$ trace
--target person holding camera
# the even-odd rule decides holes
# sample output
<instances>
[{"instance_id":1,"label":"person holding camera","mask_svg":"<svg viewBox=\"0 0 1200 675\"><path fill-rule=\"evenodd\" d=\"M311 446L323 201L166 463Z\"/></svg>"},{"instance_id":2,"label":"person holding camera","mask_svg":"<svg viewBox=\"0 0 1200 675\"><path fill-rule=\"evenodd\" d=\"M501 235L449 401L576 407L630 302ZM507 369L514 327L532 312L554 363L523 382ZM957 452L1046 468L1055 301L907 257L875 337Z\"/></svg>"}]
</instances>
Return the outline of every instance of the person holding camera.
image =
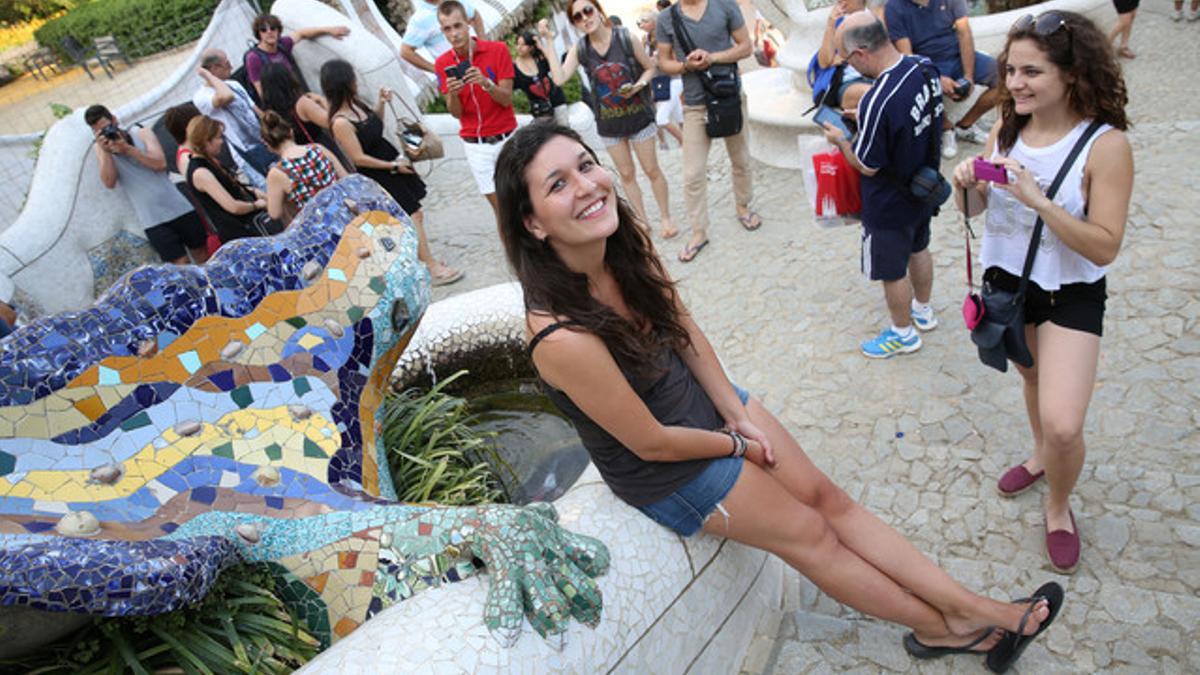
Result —
<instances>
[{"instance_id":1,"label":"person holding camera","mask_svg":"<svg viewBox=\"0 0 1200 675\"><path fill-rule=\"evenodd\" d=\"M745 95L740 89L737 62L752 55L752 43L741 10L734 0L680 0L667 10L659 12L656 29L658 68L664 75L682 75L684 100L683 145L684 194L691 236L678 257L681 262L690 262L708 243L707 163L711 140L706 127L708 93L703 78L710 82L719 78L731 95L740 97L742 119L746 116ZM744 123L737 133L723 137L730 160L737 222L747 231L757 230L762 224L762 218L749 207L752 197L752 175L748 146L749 132ZM693 46L690 50L685 47L685 38L675 30L676 14L680 24L687 33L686 43Z\"/></svg>"},{"instance_id":2,"label":"person holding camera","mask_svg":"<svg viewBox=\"0 0 1200 675\"><path fill-rule=\"evenodd\" d=\"M464 273L433 258L424 227L422 201L426 195L426 187L410 160L384 138L383 109L395 93L386 88L380 88L374 109L359 97L356 75L351 64L345 60L335 59L325 63L320 72L321 88L329 104L331 126L334 136L344 155L359 172L377 182L410 217L418 234L418 259L428 267L433 286L449 285L461 279Z\"/></svg>"},{"instance_id":3,"label":"person holding camera","mask_svg":"<svg viewBox=\"0 0 1200 675\"><path fill-rule=\"evenodd\" d=\"M655 64L646 53L639 38L625 27L613 24L597 0L569 0L565 11L583 36L568 53L563 64L551 49L550 63L555 82L561 86L582 66L592 84L592 105L599 136L615 165L626 197L634 208L639 222L649 224L634 162L634 153L652 189L661 219L661 232L664 240L679 234L670 216L668 183L659 166L655 146L657 131L654 103L649 84L656 73ZM543 20L538 26L549 40L549 24Z\"/></svg>"},{"instance_id":4,"label":"person holding camera","mask_svg":"<svg viewBox=\"0 0 1200 675\"><path fill-rule=\"evenodd\" d=\"M556 85L551 76L551 67L544 53L553 49L549 42L541 43L537 32L527 30L518 35L516 42L514 64L514 88L525 93L529 102L531 115L535 118L552 118L558 123L564 126L570 126L566 98L562 88Z\"/></svg>"},{"instance_id":5,"label":"person holding camera","mask_svg":"<svg viewBox=\"0 0 1200 675\"><path fill-rule=\"evenodd\" d=\"M512 105L514 70L512 58L505 43L472 38L465 8L458 0L445 0L438 6L438 20L444 36L452 47L436 59L435 68L441 93L445 96L449 112L460 121L460 136L467 161L478 188L496 214L494 174L496 159L504 143L516 129L517 124Z\"/></svg>"},{"instance_id":6,"label":"person holding camera","mask_svg":"<svg viewBox=\"0 0 1200 675\"><path fill-rule=\"evenodd\" d=\"M1016 497L1046 478L1044 546L1051 565L1061 573L1073 573L1080 559L1081 539L1069 502L1085 461L1084 424L1096 380L1107 295L1107 269L1119 253L1125 232L1135 175L1126 110L1129 98L1124 78L1103 33L1091 20L1076 13L1052 10L1019 18L1010 30L999 60L1006 74L1001 94L999 118L985 147L985 157L961 162L953 172L958 206L970 217L987 209L979 256L985 285L1005 292L1018 293L1023 272L1029 274L1022 310L1026 343L1033 360L1030 368L1013 361L1020 375L1033 444L1027 459L1005 471L996 485L1001 497ZM1026 262L1039 219L1042 228L1032 265ZM1063 177L1052 197L1045 193L1058 175Z\"/></svg>"},{"instance_id":7,"label":"person holding camera","mask_svg":"<svg viewBox=\"0 0 1200 675\"><path fill-rule=\"evenodd\" d=\"M886 24L897 49L904 54L925 56L938 68L943 96L959 102L969 96L976 83L988 88L955 125L947 118L943 120L942 156L948 159L957 155L956 137L981 146L987 139L987 133L976 125L979 118L996 105L999 99L996 61L991 56L975 50L973 34L969 22L966 0L887 0L885 12Z\"/></svg>"},{"instance_id":8,"label":"person holding camera","mask_svg":"<svg viewBox=\"0 0 1200 675\"><path fill-rule=\"evenodd\" d=\"M84 119L95 136L94 150L102 184L109 189L115 189L118 183L123 187L133 207L135 215L147 238L162 261L181 265L189 263L189 257L198 264L206 261L208 257L205 247L206 234L203 225L191 204L170 180L162 147L151 130L140 126L132 133L119 127L117 118L103 105L95 104L85 110Z\"/></svg>"},{"instance_id":9,"label":"person holding camera","mask_svg":"<svg viewBox=\"0 0 1200 675\"><path fill-rule=\"evenodd\" d=\"M927 60L902 54L890 43L883 21L867 9L848 15L840 28L838 39L847 64L875 82L858 103L859 132L852 146L840 129L826 122L826 138L839 149L847 161L861 176L863 238L861 253L862 272L871 280L882 282L891 324L875 338L859 344L866 357L884 359L918 350L923 345L918 331L932 330L938 325L930 303L933 279L933 262L929 250L930 224L936 205L914 191L913 178L926 171L943 184L937 172L939 131L944 111L936 71Z\"/></svg>"}]
</instances>

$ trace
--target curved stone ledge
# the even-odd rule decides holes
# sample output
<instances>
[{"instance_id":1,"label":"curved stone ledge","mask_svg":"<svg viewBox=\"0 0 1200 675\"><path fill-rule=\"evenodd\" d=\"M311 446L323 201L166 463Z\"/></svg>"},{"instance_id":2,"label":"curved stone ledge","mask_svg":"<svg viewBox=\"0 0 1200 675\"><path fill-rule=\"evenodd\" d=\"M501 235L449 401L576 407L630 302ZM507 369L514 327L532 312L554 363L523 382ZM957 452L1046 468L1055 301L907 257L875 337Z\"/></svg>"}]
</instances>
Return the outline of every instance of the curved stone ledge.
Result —
<instances>
[{"instance_id":1,"label":"curved stone ledge","mask_svg":"<svg viewBox=\"0 0 1200 675\"><path fill-rule=\"evenodd\" d=\"M522 638L510 649L492 640L480 618L490 579L486 575L431 590L381 612L299 671L303 673L518 672L560 673L633 672L728 672L743 660L760 617L781 605L784 564L767 553L702 533L684 540L617 499L602 482L592 466L556 504L562 527L603 540L613 556L610 571L598 580L604 597L604 616L595 630L572 621L564 650L559 653L524 625Z\"/></svg>"}]
</instances>

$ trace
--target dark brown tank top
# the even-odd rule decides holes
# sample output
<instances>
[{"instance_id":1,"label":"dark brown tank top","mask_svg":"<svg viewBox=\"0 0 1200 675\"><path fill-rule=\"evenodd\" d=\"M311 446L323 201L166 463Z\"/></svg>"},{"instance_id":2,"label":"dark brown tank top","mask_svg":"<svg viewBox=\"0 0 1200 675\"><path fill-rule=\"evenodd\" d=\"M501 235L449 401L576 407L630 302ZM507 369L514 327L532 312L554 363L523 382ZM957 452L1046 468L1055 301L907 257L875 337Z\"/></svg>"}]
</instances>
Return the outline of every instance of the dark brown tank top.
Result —
<instances>
[{"instance_id":1,"label":"dark brown tank top","mask_svg":"<svg viewBox=\"0 0 1200 675\"><path fill-rule=\"evenodd\" d=\"M634 506L646 506L667 497L701 473L712 460L702 459L673 462L646 461L640 458L585 414L565 393L542 381L548 396L574 425L584 446L605 482L618 497ZM677 352L665 346L656 356L652 376L639 376L619 358L617 364L627 381L655 418L663 425L715 430L725 423L708 396ZM574 321L550 323L531 339L528 350L530 357L542 339L560 328L578 326Z\"/></svg>"}]
</instances>

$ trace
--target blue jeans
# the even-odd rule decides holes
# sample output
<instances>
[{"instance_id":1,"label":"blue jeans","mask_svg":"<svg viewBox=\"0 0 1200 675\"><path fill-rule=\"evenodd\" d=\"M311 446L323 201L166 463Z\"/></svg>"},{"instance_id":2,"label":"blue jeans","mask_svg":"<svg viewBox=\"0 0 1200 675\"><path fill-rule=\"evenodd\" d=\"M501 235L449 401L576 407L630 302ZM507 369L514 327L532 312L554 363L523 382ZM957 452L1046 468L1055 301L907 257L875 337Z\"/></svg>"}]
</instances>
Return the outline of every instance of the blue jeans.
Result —
<instances>
[{"instance_id":1,"label":"blue jeans","mask_svg":"<svg viewBox=\"0 0 1200 675\"><path fill-rule=\"evenodd\" d=\"M699 475L667 497L648 505L636 507L653 520L683 536L690 536L698 532L714 510L721 508L720 504L736 483L745 460L739 457L723 457L712 460ZM749 399L749 393L735 384L733 386L744 406Z\"/></svg>"}]
</instances>

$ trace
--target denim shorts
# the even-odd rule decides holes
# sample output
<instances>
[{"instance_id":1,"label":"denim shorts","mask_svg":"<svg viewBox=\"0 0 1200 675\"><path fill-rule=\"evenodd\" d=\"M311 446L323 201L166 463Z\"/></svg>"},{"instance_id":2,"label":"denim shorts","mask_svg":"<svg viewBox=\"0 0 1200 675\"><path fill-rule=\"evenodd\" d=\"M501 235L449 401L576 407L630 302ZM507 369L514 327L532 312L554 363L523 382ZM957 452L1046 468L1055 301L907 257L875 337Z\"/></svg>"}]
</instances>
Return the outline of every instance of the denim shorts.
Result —
<instances>
[{"instance_id":1,"label":"denim shorts","mask_svg":"<svg viewBox=\"0 0 1200 675\"><path fill-rule=\"evenodd\" d=\"M696 477L670 495L654 503L637 508L654 521L683 536L691 536L700 530L710 515L719 508L721 503L735 484L743 466L744 458L722 457L711 461L707 468ZM734 384L734 390L745 405L750 397L747 391Z\"/></svg>"}]
</instances>

